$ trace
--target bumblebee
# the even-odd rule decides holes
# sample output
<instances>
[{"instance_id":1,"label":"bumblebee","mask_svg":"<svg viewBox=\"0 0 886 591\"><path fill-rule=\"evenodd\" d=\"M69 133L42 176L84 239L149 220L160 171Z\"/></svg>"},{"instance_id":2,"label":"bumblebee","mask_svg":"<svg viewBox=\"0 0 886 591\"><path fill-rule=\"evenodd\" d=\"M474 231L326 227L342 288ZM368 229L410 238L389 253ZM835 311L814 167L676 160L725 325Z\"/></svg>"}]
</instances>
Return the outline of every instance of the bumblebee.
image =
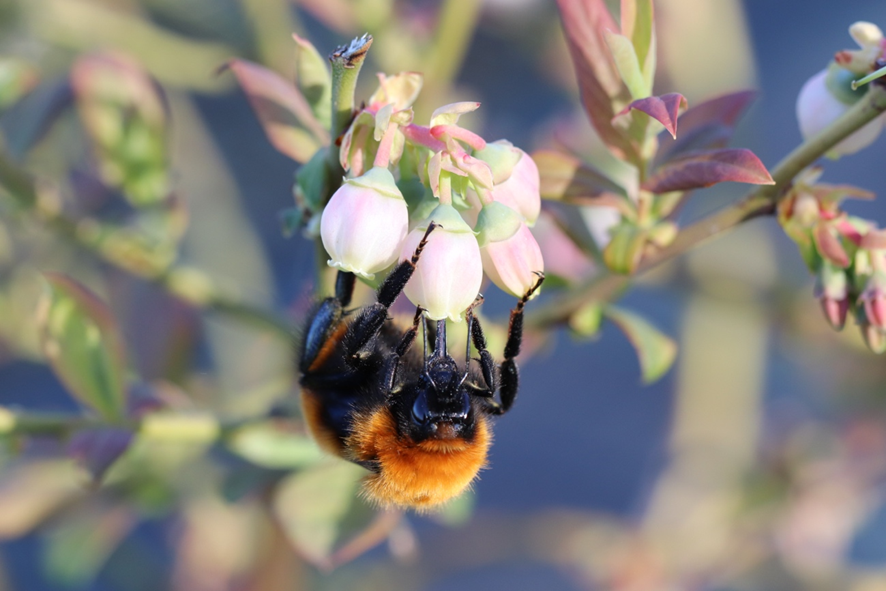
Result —
<instances>
[{"instance_id":1,"label":"bumblebee","mask_svg":"<svg viewBox=\"0 0 886 591\"><path fill-rule=\"evenodd\" d=\"M371 472L363 481L364 494L375 504L426 510L449 500L466 490L485 464L492 437L490 417L508 412L518 392L518 369L515 360L521 346L524 305L543 282L543 274L511 311L503 362L498 366L488 351L483 329L471 310L483 300L481 295L466 313L468 332L465 360L461 368L447 350L445 319L430 327L419 306L411 324L405 330L388 317L388 310L408 282L435 225L431 224L412 256L395 267L379 287L375 304L349 311L355 280L353 273L338 272L334 296L320 302L307 320L299 360L303 411L311 433L322 449L367 468ZM413 345L421 324L424 344L421 351ZM471 344L479 356L471 360Z\"/></svg>"}]
</instances>

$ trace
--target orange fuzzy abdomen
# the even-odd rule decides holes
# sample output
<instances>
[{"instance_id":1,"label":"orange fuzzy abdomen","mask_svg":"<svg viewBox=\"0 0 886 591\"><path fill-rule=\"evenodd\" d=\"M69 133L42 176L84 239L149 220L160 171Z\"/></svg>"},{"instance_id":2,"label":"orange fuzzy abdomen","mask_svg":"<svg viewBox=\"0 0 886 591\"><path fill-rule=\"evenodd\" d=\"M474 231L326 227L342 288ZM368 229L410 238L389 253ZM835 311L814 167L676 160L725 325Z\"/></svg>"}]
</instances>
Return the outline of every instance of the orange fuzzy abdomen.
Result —
<instances>
[{"instance_id":1,"label":"orange fuzzy abdomen","mask_svg":"<svg viewBox=\"0 0 886 591\"><path fill-rule=\"evenodd\" d=\"M370 499L384 506L394 505L428 509L445 502L466 490L484 466L491 441L489 428L485 417L477 415L473 438L469 441L459 438L447 440L427 440L417 443L401 438L397 433L395 422L387 408L381 408L371 414L357 419L354 430L346 445L357 461L377 461L380 470L364 479L364 489Z\"/></svg>"}]
</instances>

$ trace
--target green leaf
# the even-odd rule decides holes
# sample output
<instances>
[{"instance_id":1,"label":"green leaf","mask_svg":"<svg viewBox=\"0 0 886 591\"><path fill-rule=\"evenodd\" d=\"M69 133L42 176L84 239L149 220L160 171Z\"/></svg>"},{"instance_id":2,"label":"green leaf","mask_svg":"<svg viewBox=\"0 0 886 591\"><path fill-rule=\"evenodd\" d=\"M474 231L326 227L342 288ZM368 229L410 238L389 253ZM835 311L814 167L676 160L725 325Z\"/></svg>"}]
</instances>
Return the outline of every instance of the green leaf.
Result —
<instances>
[{"instance_id":1,"label":"green leaf","mask_svg":"<svg viewBox=\"0 0 886 591\"><path fill-rule=\"evenodd\" d=\"M623 224L614 228L612 236L603 253L603 259L608 268L614 272L622 274L630 274L634 272L640 262L647 239L647 231L631 224Z\"/></svg>"},{"instance_id":2,"label":"green leaf","mask_svg":"<svg viewBox=\"0 0 886 591\"><path fill-rule=\"evenodd\" d=\"M332 108L331 91L332 81L327 59L321 56L311 42L294 34L293 37L297 45L296 60L296 82L299 89L310 105L315 117L323 127L329 129L331 125L331 114Z\"/></svg>"},{"instance_id":3,"label":"green leaf","mask_svg":"<svg viewBox=\"0 0 886 591\"><path fill-rule=\"evenodd\" d=\"M125 406L126 359L123 343L108 307L85 287L62 275L45 274L50 288L41 306L42 344L44 352L54 371L74 396L110 421L123 417Z\"/></svg>"},{"instance_id":4,"label":"green leaf","mask_svg":"<svg viewBox=\"0 0 886 591\"><path fill-rule=\"evenodd\" d=\"M311 212L319 214L323 210L327 179L327 170L326 166L328 154L328 148L324 147L316 151L310 159L300 167L296 175L296 184L295 191L298 201L303 199L303 205L308 208Z\"/></svg>"},{"instance_id":5,"label":"green leaf","mask_svg":"<svg viewBox=\"0 0 886 591\"><path fill-rule=\"evenodd\" d=\"M622 34L631 40L635 52L648 88L652 88L656 64L654 29L654 9L652 0L621 0L621 20Z\"/></svg>"},{"instance_id":6,"label":"green leaf","mask_svg":"<svg viewBox=\"0 0 886 591\"><path fill-rule=\"evenodd\" d=\"M44 557L45 567L51 579L66 587L80 587L93 580L119 543L131 530L137 521L134 515L130 514L128 509L117 507L109 510L92 505L85 510L81 509L69 513L64 521L48 535Z\"/></svg>"},{"instance_id":7,"label":"green leaf","mask_svg":"<svg viewBox=\"0 0 886 591\"><path fill-rule=\"evenodd\" d=\"M297 547L302 555L315 564L325 564L340 533L340 524L354 501L359 478L366 473L363 469L345 461L337 461L294 474L281 483L273 502L274 510L291 542Z\"/></svg>"},{"instance_id":8,"label":"green leaf","mask_svg":"<svg viewBox=\"0 0 886 591\"><path fill-rule=\"evenodd\" d=\"M629 39L623 35L606 30L605 37L606 42L609 47L619 73L623 81L634 99L647 98L651 93L651 88L647 83L643 75L634 47Z\"/></svg>"},{"instance_id":9,"label":"green leaf","mask_svg":"<svg viewBox=\"0 0 886 591\"><path fill-rule=\"evenodd\" d=\"M671 367L676 357L677 345L672 339L662 333L648 321L633 313L614 306L607 306L604 311L604 315L613 322L625 333L637 352L640 363L643 382L649 384L661 378Z\"/></svg>"},{"instance_id":10,"label":"green leaf","mask_svg":"<svg viewBox=\"0 0 886 591\"><path fill-rule=\"evenodd\" d=\"M3 57L0 60L0 109L5 109L16 102L36 85L38 81L38 75L35 67L17 58Z\"/></svg>"},{"instance_id":11,"label":"green leaf","mask_svg":"<svg viewBox=\"0 0 886 591\"><path fill-rule=\"evenodd\" d=\"M281 230L284 237L289 238L293 236L304 224L305 220L303 210L299 207L289 207L278 212L278 217L281 224Z\"/></svg>"},{"instance_id":12,"label":"green leaf","mask_svg":"<svg viewBox=\"0 0 886 591\"><path fill-rule=\"evenodd\" d=\"M314 442L306 436L290 432L276 426L270 422L248 425L238 430L230 436L229 447L236 453L257 465L274 469L293 469L317 463L323 456Z\"/></svg>"},{"instance_id":13,"label":"green leaf","mask_svg":"<svg viewBox=\"0 0 886 591\"><path fill-rule=\"evenodd\" d=\"M602 321L603 308L599 302L591 302L581 307L569 317L569 328L574 335L581 338L587 338L595 336L598 332Z\"/></svg>"}]
</instances>

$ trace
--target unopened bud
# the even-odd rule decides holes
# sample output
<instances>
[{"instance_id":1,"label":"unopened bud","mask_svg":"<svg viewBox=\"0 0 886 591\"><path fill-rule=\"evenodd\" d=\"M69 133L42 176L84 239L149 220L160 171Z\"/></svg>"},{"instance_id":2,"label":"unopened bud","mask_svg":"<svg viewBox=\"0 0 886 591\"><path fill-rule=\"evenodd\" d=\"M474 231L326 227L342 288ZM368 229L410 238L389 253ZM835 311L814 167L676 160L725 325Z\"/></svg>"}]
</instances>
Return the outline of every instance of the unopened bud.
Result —
<instances>
[{"instance_id":1,"label":"unopened bud","mask_svg":"<svg viewBox=\"0 0 886 591\"><path fill-rule=\"evenodd\" d=\"M886 329L886 274L882 271L875 271L870 277L864 290L859 297L859 302L863 304L865 313L868 323L881 330Z\"/></svg>"},{"instance_id":2,"label":"unopened bud","mask_svg":"<svg viewBox=\"0 0 886 591\"><path fill-rule=\"evenodd\" d=\"M805 140L816 135L845 113L864 94L863 88L853 92L850 85L855 76L846 69L833 65L829 69L821 71L806 82L801 90L797 100L796 109L800 130ZM834 155L844 155L854 153L873 143L880 133L883 125L881 118L876 118L832 148L830 153Z\"/></svg>"},{"instance_id":3,"label":"unopened bud","mask_svg":"<svg viewBox=\"0 0 886 591\"><path fill-rule=\"evenodd\" d=\"M839 331L844 327L849 308L848 278L842 269L825 260L822 264L817 279L815 294L819 300L826 319L833 329Z\"/></svg>"},{"instance_id":4,"label":"unopened bud","mask_svg":"<svg viewBox=\"0 0 886 591\"><path fill-rule=\"evenodd\" d=\"M431 220L439 225L431 234L416 266L415 271L403 290L412 303L425 309L427 316L433 320L449 319L460 322L463 313L478 295L482 280L483 270L479 246L471 229L451 205L440 204L432 213L427 222L412 230L404 241L400 254L400 261L411 259Z\"/></svg>"},{"instance_id":5,"label":"unopened bud","mask_svg":"<svg viewBox=\"0 0 886 591\"><path fill-rule=\"evenodd\" d=\"M323 211L321 221L321 236L324 247L330 256L329 265L368 278L373 278L376 273L385 269L396 261L400 247L407 233L409 219L407 205L390 172L386 168L375 167L363 175L353 179L347 179L332 197Z\"/></svg>"}]
</instances>

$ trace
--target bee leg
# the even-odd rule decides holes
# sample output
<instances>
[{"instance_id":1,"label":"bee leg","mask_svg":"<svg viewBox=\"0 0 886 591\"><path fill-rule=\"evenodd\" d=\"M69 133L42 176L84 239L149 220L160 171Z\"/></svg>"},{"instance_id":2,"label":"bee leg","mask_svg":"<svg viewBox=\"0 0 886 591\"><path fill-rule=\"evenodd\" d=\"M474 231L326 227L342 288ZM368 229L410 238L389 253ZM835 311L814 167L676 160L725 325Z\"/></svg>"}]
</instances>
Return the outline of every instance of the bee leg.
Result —
<instances>
[{"instance_id":1,"label":"bee leg","mask_svg":"<svg viewBox=\"0 0 886 591\"><path fill-rule=\"evenodd\" d=\"M410 259L403 261L392 270L380 286L377 293L377 302L364 308L353 322L346 338L346 353L348 358L352 360L358 359L378 333L387 318L388 309L400 294L414 272L417 263L431 233L438 225L432 222L419 243Z\"/></svg>"},{"instance_id":2,"label":"bee leg","mask_svg":"<svg viewBox=\"0 0 886 591\"><path fill-rule=\"evenodd\" d=\"M299 366L300 372L304 375L310 372L312 367L340 321L344 312L344 308L350 304L355 284L355 277L353 273L338 271L335 288L335 296L327 298L321 302L314 312L305 334Z\"/></svg>"},{"instance_id":3,"label":"bee leg","mask_svg":"<svg viewBox=\"0 0 886 591\"><path fill-rule=\"evenodd\" d=\"M418 306L414 317L412 326L406 331L396 349L394 354L389 362L386 372L385 382L386 388L386 394L390 394L394 388L399 361L406 353L416 338L419 324L421 320L424 309Z\"/></svg>"},{"instance_id":4,"label":"bee leg","mask_svg":"<svg viewBox=\"0 0 886 591\"><path fill-rule=\"evenodd\" d=\"M503 414L509 410L517 395L519 383L519 373L515 358L519 354L522 340L523 318L523 310L526 303L540 287L544 280L544 273L536 272L538 279L534 285L520 298L511 313L509 323L508 336L504 352L504 358L500 368L500 389L499 393L501 401L499 409L492 411L496 414Z\"/></svg>"},{"instance_id":5,"label":"bee leg","mask_svg":"<svg viewBox=\"0 0 886 591\"><path fill-rule=\"evenodd\" d=\"M467 310L467 316L469 336L473 343L478 353L481 370L486 386L486 390L479 390L475 392L478 396L492 397L496 390L495 367L495 362L492 356L488 351L485 336L478 318L475 318L472 311L474 304Z\"/></svg>"},{"instance_id":6,"label":"bee leg","mask_svg":"<svg viewBox=\"0 0 886 591\"><path fill-rule=\"evenodd\" d=\"M355 285L356 276L352 273L343 271L339 271L337 274L335 288L335 298L340 304L343 309L350 305Z\"/></svg>"}]
</instances>

